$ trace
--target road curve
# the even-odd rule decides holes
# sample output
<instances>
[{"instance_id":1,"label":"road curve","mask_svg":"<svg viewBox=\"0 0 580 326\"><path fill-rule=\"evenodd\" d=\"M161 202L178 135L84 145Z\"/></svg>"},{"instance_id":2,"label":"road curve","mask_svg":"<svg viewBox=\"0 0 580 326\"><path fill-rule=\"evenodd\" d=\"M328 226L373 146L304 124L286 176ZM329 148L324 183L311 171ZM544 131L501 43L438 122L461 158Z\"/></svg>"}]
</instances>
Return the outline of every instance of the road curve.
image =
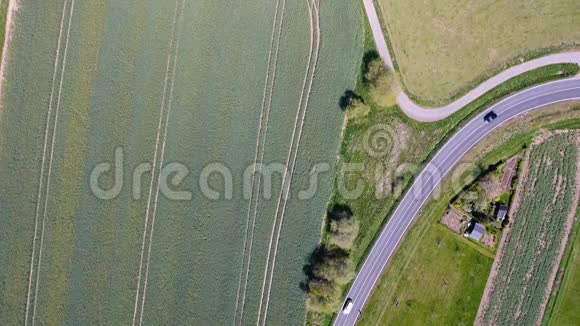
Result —
<instances>
[{"instance_id":1,"label":"road curve","mask_svg":"<svg viewBox=\"0 0 580 326\"><path fill-rule=\"evenodd\" d=\"M393 61L387 46L385 37L374 6L373 0L363 0L363 3L375 42L375 45L380 56L383 60L387 67L393 70L394 68Z\"/></svg>"},{"instance_id":2,"label":"road curve","mask_svg":"<svg viewBox=\"0 0 580 326\"><path fill-rule=\"evenodd\" d=\"M545 66L554 64L571 63L580 65L580 51L572 51L553 54L549 55L525 62L510 68L487 80L457 100L447 105L440 107L422 107L411 100L407 94L402 91L397 95L397 102L402 111L410 117L418 121L427 122L434 122L445 118L458 111L484 94L508 80L529 71ZM376 9L372 0L363 0L363 4L367 15L375 43L380 56L388 67L393 70L393 62L385 40L384 34L378 18Z\"/></svg>"},{"instance_id":3,"label":"road curve","mask_svg":"<svg viewBox=\"0 0 580 326\"><path fill-rule=\"evenodd\" d=\"M576 77L547 83L524 90L506 98L491 107L474 118L457 132L437 153L421 172L404 197L377 239L349 291L347 297L353 300L354 305L350 315L344 315L339 310L334 326L354 325L366 302L389 260L422 207L433 192L437 190L442 180L468 151L481 141L484 137L504 123L524 113L556 103L575 100L580 100L580 78ZM488 112L493 110L499 116L490 123L484 123L483 116Z\"/></svg>"}]
</instances>

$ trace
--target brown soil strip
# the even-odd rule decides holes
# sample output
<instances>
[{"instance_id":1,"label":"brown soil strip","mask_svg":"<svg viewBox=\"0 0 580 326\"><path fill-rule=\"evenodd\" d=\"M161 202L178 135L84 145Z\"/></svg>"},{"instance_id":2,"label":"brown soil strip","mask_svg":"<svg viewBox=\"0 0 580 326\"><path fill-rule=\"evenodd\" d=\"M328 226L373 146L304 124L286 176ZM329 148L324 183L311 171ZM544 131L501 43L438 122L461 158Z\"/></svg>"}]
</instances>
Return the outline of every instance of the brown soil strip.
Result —
<instances>
[{"instance_id":1,"label":"brown soil strip","mask_svg":"<svg viewBox=\"0 0 580 326\"><path fill-rule=\"evenodd\" d=\"M507 190L511 189L517 166L519 162L519 157L514 157L508 161L504 174L502 182L502 189Z\"/></svg>"},{"instance_id":2,"label":"brown soil strip","mask_svg":"<svg viewBox=\"0 0 580 326\"><path fill-rule=\"evenodd\" d=\"M460 234L463 226L469 219L461 212L455 208L451 207L444 216L441 221L441 224L443 224L450 230L455 233Z\"/></svg>"},{"instance_id":3,"label":"brown soil strip","mask_svg":"<svg viewBox=\"0 0 580 326\"><path fill-rule=\"evenodd\" d=\"M2 56L0 66L0 102L3 98L4 92L4 80L6 71L8 51L13 34L14 26L14 18L19 8L18 0L9 0L7 11L5 31L3 48L2 49Z\"/></svg>"}]
</instances>

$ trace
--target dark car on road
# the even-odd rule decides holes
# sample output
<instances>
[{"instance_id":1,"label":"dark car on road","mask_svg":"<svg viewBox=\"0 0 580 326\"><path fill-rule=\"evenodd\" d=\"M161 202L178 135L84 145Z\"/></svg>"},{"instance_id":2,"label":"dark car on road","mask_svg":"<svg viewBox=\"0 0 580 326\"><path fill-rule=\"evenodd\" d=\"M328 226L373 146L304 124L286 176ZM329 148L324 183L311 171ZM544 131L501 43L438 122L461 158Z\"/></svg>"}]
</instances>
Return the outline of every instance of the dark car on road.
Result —
<instances>
[{"instance_id":1,"label":"dark car on road","mask_svg":"<svg viewBox=\"0 0 580 326\"><path fill-rule=\"evenodd\" d=\"M484 121L487 123L489 123L497 118L497 114L493 111L489 111L484 117Z\"/></svg>"}]
</instances>

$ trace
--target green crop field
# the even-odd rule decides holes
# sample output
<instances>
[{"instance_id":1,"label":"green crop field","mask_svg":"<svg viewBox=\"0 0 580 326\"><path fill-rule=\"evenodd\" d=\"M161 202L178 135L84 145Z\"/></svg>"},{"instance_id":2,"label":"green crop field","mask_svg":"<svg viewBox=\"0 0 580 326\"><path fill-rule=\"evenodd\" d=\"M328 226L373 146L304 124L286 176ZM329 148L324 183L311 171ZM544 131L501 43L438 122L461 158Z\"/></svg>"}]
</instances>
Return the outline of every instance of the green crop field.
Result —
<instances>
[{"instance_id":1,"label":"green crop field","mask_svg":"<svg viewBox=\"0 0 580 326\"><path fill-rule=\"evenodd\" d=\"M480 1L458 0L427 1L417 0L405 1L401 0L375 0L380 6L391 44L405 87L416 99L429 104L442 104L474 87L478 83L504 69L506 65L517 63L519 59L572 47L578 47L580 43L580 30L577 25L580 20L580 4L575 0L544 0L531 2L523 0L486 0Z\"/></svg>"},{"instance_id":2,"label":"green crop field","mask_svg":"<svg viewBox=\"0 0 580 326\"><path fill-rule=\"evenodd\" d=\"M358 2L342 1L205 1L146 1L21 0L8 56L5 82L1 93L0 148L0 324L139 324L249 324L267 320L274 324L301 324L305 316L302 266L318 241L326 203L330 195L343 116L338 103L341 95L356 84L363 47L362 11ZM289 166L287 172L273 173L270 198L258 180L243 181L255 160L267 164L277 163ZM318 176L316 192L304 200L298 193L309 188L314 164L329 164ZM191 191L192 198L166 196L177 191ZM290 185L289 196L279 190L283 180ZM95 195L95 185L112 191ZM99 169L104 171L99 179L91 179ZM228 182L231 173L231 197Z\"/></svg>"},{"instance_id":3,"label":"green crop field","mask_svg":"<svg viewBox=\"0 0 580 326\"><path fill-rule=\"evenodd\" d=\"M485 324L534 324L541 320L552 285L554 274L554 270L558 268L558 257L562 249L562 242L569 230L569 225L575 214L576 181L578 158L578 136L574 133L559 133L532 148L530 155L526 175L520 186L519 207L514 216L509 236L502 250L502 256L489 289L489 296L483 300L478 320Z\"/></svg>"}]
</instances>

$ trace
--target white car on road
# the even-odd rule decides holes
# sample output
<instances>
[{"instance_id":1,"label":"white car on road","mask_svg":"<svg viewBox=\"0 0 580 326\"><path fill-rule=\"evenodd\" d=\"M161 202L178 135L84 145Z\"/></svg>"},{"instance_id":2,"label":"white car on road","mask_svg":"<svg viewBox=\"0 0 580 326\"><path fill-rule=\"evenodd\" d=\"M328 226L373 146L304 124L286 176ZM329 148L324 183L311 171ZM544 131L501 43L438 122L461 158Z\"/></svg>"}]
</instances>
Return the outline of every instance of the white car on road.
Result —
<instances>
[{"instance_id":1,"label":"white car on road","mask_svg":"<svg viewBox=\"0 0 580 326\"><path fill-rule=\"evenodd\" d=\"M351 298L348 298L345 303L342 310L342 313L347 315L348 314L351 312L353 306L353 302Z\"/></svg>"}]
</instances>

